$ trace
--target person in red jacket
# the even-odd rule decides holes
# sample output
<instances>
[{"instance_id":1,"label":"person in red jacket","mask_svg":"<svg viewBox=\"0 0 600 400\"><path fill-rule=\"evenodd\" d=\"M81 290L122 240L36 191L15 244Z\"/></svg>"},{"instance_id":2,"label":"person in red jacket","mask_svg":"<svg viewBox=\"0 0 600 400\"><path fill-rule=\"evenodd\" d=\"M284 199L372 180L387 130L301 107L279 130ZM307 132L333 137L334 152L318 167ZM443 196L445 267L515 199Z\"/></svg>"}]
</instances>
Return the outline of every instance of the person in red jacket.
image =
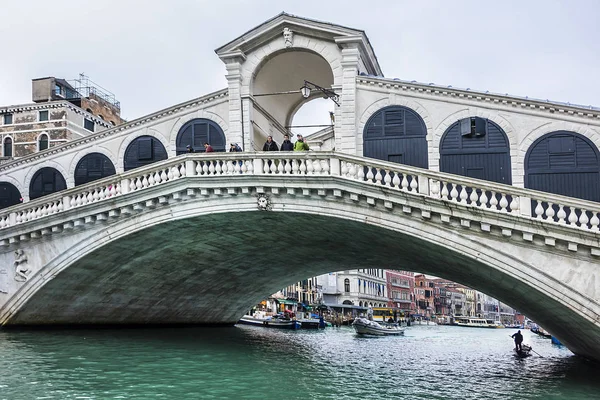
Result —
<instances>
[{"instance_id":1,"label":"person in red jacket","mask_svg":"<svg viewBox=\"0 0 600 400\"><path fill-rule=\"evenodd\" d=\"M205 150L206 153L210 152L214 152L213 148L212 147L209 143L205 142L204 144Z\"/></svg>"}]
</instances>

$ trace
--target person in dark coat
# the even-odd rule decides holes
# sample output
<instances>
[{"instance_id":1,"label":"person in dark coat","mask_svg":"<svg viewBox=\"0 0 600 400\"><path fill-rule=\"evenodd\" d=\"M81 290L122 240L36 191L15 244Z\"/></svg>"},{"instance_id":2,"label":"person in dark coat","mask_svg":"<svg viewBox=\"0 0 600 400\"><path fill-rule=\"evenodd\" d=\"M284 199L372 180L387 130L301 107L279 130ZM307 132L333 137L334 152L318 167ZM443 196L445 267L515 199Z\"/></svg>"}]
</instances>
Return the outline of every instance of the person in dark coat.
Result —
<instances>
[{"instance_id":1,"label":"person in dark coat","mask_svg":"<svg viewBox=\"0 0 600 400\"><path fill-rule=\"evenodd\" d=\"M263 151L279 151L279 148L277 144L273 141L272 136L268 136L266 141L263 147Z\"/></svg>"},{"instance_id":2,"label":"person in dark coat","mask_svg":"<svg viewBox=\"0 0 600 400\"><path fill-rule=\"evenodd\" d=\"M213 148L212 147L209 143L205 142L204 144L205 150L206 153L210 152L214 152Z\"/></svg>"},{"instance_id":3,"label":"person in dark coat","mask_svg":"<svg viewBox=\"0 0 600 400\"><path fill-rule=\"evenodd\" d=\"M231 143L229 152L241 152L243 151L241 147L236 143Z\"/></svg>"},{"instance_id":4,"label":"person in dark coat","mask_svg":"<svg viewBox=\"0 0 600 400\"><path fill-rule=\"evenodd\" d=\"M516 349L518 352L522 350L522 347L523 337L519 329L518 332L512 335L511 337L514 338Z\"/></svg>"},{"instance_id":5,"label":"person in dark coat","mask_svg":"<svg viewBox=\"0 0 600 400\"><path fill-rule=\"evenodd\" d=\"M192 146L191 145L187 145L186 148L188 153L194 153L194 150Z\"/></svg>"},{"instance_id":6,"label":"person in dark coat","mask_svg":"<svg viewBox=\"0 0 600 400\"><path fill-rule=\"evenodd\" d=\"M288 134L285 134L284 136L284 140L281 145L280 151L293 151L294 147L293 143L291 142Z\"/></svg>"}]
</instances>

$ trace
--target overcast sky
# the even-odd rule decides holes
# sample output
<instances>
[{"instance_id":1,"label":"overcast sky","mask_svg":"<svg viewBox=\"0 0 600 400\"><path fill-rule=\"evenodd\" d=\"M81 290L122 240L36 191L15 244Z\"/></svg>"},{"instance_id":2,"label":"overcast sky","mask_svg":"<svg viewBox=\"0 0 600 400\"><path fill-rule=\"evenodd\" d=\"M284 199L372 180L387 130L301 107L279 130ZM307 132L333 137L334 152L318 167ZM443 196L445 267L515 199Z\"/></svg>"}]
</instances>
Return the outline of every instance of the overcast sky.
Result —
<instances>
[{"instance_id":1,"label":"overcast sky","mask_svg":"<svg viewBox=\"0 0 600 400\"><path fill-rule=\"evenodd\" d=\"M409 80L590 105L600 106L600 0L513 0L491 1L478 0L394 1L292 1L110 0L91 2L72 0L22 0L3 2L0 29L3 47L0 57L0 106L31 102L31 78L51 76L73 79L82 71L96 82L113 92L121 103L123 117L130 120L226 87L225 68L214 52L216 48L283 11L300 16L334 23L366 31L386 77Z\"/></svg>"}]
</instances>

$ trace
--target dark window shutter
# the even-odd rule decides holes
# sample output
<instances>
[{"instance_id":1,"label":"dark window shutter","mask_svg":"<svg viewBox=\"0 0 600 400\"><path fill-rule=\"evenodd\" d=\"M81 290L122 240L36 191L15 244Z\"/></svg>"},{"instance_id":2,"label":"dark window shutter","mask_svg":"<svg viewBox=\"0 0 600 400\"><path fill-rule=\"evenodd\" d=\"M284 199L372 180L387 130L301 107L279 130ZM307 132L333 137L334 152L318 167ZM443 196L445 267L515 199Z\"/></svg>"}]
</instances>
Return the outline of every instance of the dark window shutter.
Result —
<instances>
[{"instance_id":1,"label":"dark window shutter","mask_svg":"<svg viewBox=\"0 0 600 400\"><path fill-rule=\"evenodd\" d=\"M152 138L144 137L146 138L139 138L137 139L138 143L138 160L150 160L153 158L153 154L152 149L153 149L152 142Z\"/></svg>"},{"instance_id":2,"label":"dark window shutter","mask_svg":"<svg viewBox=\"0 0 600 400\"><path fill-rule=\"evenodd\" d=\"M468 118L460 121L460 134L463 136L472 134L471 133L471 120L472 119Z\"/></svg>"}]
</instances>

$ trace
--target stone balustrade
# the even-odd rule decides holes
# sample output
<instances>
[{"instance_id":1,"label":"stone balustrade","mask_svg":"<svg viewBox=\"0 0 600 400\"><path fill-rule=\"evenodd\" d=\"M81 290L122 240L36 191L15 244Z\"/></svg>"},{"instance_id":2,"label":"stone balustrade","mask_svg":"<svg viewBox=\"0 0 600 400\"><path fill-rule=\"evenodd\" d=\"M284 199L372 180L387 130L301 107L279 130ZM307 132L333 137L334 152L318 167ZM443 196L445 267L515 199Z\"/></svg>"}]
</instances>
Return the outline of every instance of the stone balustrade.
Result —
<instances>
[{"instance_id":1,"label":"stone balustrade","mask_svg":"<svg viewBox=\"0 0 600 400\"><path fill-rule=\"evenodd\" d=\"M5 209L0 211L0 230L88 204L99 202L187 177L258 176L330 176L384 187L388 189L431 198L497 213L504 213L598 233L600 222L599 215L600 207L597 203L480 180L360 157L328 152L286 153L264 152L260 153L233 153L187 154L53 194Z\"/></svg>"}]
</instances>

